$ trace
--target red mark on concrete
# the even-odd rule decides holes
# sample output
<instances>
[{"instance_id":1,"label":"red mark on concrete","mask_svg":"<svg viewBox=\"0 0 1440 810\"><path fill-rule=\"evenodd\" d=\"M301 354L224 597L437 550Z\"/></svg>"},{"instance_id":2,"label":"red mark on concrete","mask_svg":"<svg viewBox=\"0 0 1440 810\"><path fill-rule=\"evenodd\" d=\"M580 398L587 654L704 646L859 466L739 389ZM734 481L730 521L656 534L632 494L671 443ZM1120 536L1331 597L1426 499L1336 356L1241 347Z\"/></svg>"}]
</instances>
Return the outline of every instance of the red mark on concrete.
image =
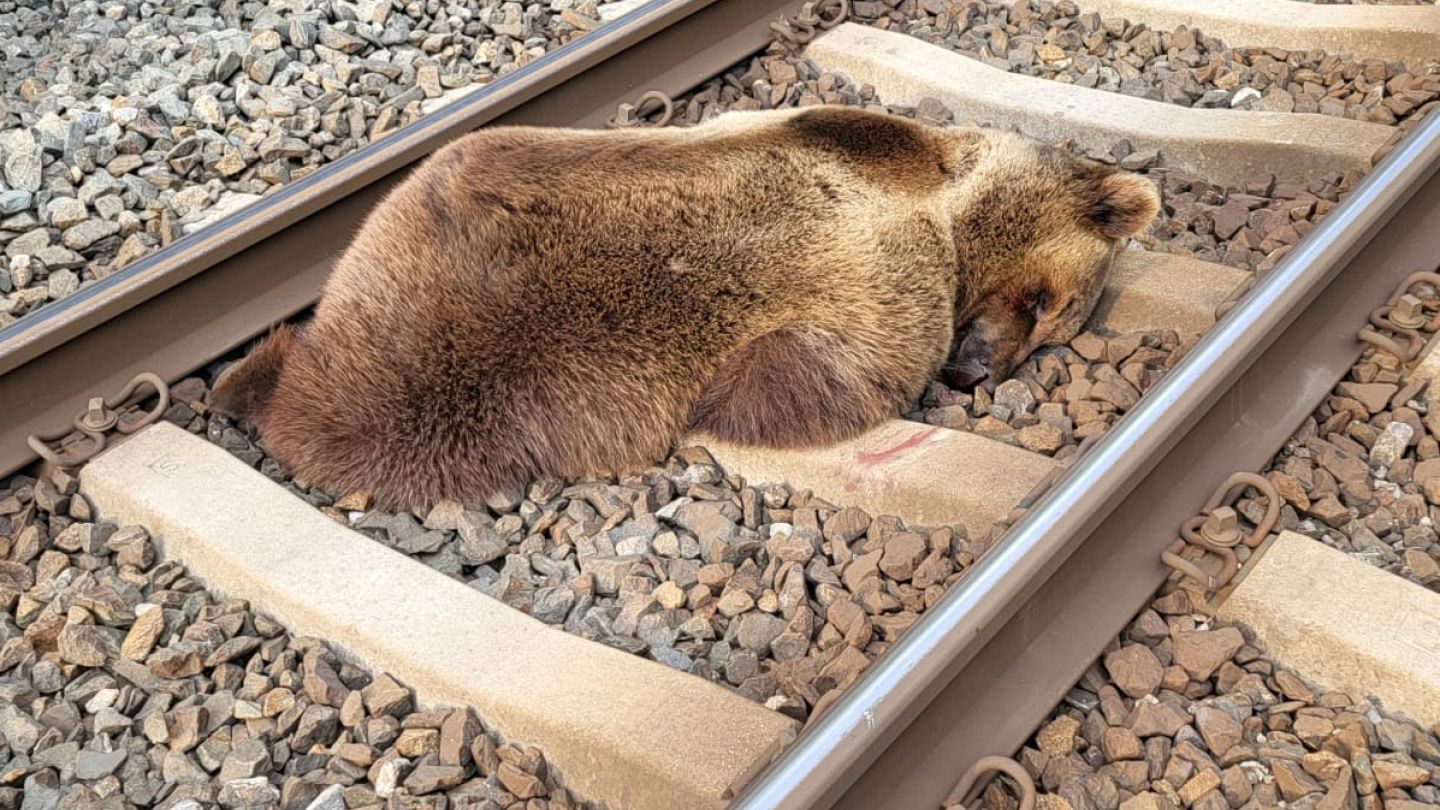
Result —
<instances>
[{"instance_id":1,"label":"red mark on concrete","mask_svg":"<svg viewBox=\"0 0 1440 810\"><path fill-rule=\"evenodd\" d=\"M861 451L856 453L856 462L862 465L877 465L892 462L900 458L914 450L940 431L940 428L932 427L912 435L897 445L886 449L874 452L867 452Z\"/></svg>"}]
</instances>

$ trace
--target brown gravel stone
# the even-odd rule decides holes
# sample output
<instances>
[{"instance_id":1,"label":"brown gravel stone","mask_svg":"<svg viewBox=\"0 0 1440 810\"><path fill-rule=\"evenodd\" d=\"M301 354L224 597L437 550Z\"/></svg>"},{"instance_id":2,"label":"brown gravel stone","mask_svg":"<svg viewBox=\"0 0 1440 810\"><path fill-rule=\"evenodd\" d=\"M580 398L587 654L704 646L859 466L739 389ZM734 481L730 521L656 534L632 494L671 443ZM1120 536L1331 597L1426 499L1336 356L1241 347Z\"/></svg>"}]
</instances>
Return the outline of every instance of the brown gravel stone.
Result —
<instances>
[{"instance_id":1,"label":"brown gravel stone","mask_svg":"<svg viewBox=\"0 0 1440 810\"><path fill-rule=\"evenodd\" d=\"M350 690L342 683L330 660L318 648L310 651L305 656L302 667L303 688L307 695L318 703L336 708L341 707Z\"/></svg>"},{"instance_id":2,"label":"brown gravel stone","mask_svg":"<svg viewBox=\"0 0 1440 810\"><path fill-rule=\"evenodd\" d=\"M166 618L159 605L149 604L140 604L135 610L135 620L120 647L120 654L133 662L142 662L156 646L156 642L166 627Z\"/></svg>"},{"instance_id":3,"label":"brown gravel stone","mask_svg":"<svg viewBox=\"0 0 1440 810\"><path fill-rule=\"evenodd\" d=\"M174 679L189 677L201 673L204 662L196 650L176 647L171 647L157 651L149 657L146 663L150 671L161 678Z\"/></svg>"},{"instance_id":4,"label":"brown gravel stone","mask_svg":"<svg viewBox=\"0 0 1440 810\"><path fill-rule=\"evenodd\" d=\"M369 493L358 491L347 494L337 499L334 505L336 509L347 511L363 511L369 508L371 503L371 497Z\"/></svg>"},{"instance_id":5,"label":"brown gravel stone","mask_svg":"<svg viewBox=\"0 0 1440 810\"><path fill-rule=\"evenodd\" d=\"M384 673L362 691L367 710L373 715L399 716L409 711L413 705L410 691L392 678L388 673Z\"/></svg>"},{"instance_id":6,"label":"brown gravel stone","mask_svg":"<svg viewBox=\"0 0 1440 810\"><path fill-rule=\"evenodd\" d=\"M1206 706L1197 710L1195 714L1195 724L1210 751L1223 755L1240 742L1243 736L1243 730L1239 721L1222 709Z\"/></svg>"},{"instance_id":7,"label":"brown gravel stone","mask_svg":"<svg viewBox=\"0 0 1440 810\"><path fill-rule=\"evenodd\" d=\"M1128 721L1130 729L1141 738L1158 736L1173 737L1179 729L1187 724L1188 717L1168 703L1158 701L1150 697L1137 701Z\"/></svg>"},{"instance_id":8,"label":"brown gravel stone","mask_svg":"<svg viewBox=\"0 0 1440 810\"><path fill-rule=\"evenodd\" d=\"M1222 776L1222 792L1227 802L1233 807L1238 807L1247 803L1253 794L1253 790L1250 780L1239 766L1233 766L1225 770Z\"/></svg>"},{"instance_id":9,"label":"brown gravel stone","mask_svg":"<svg viewBox=\"0 0 1440 810\"><path fill-rule=\"evenodd\" d=\"M1329 784L1347 772L1349 766L1345 759L1332 752L1323 750L1306 753L1301 760L1301 764L1305 771L1323 783Z\"/></svg>"},{"instance_id":10,"label":"brown gravel stone","mask_svg":"<svg viewBox=\"0 0 1440 810\"><path fill-rule=\"evenodd\" d=\"M1049 454L1053 453L1064 446L1064 432L1058 427L1046 421L1020 429L1017 433L1017 438L1021 445L1031 451Z\"/></svg>"},{"instance_id":11,"label":"brown gravel stone","mask_svg":"<svg viewBox=\"0 0 1440 810\"><path fill-rule=\"evenodd\" d=\"M927 554L926 538L918 534L906 532L898 532L886 542L883 554L879 562L879 568L887 577L899 581L909 580L915 569Z\"/></svg>"},{"instance_id":12,"label":"brown gravel stone","mask_svg":"<svg viewBox=\"0 0 1440 810\"><path fill-rule=\"evenodd\" d=\"M833 542L850 543L863 536L870 525L872 519L864 511L854 507L848 507L837 512L824 523L824 537Z\"/></svg>"},{"instance_id":13,"label":"brown gravel stone","mask_svg":"<svg viewBox=\"0 0 1440 810\"><path fill-rule=\"evenodd\" d=\"M1399 389L1399 385L1382 383L1351 383L1343 382L1335 387L1338 394L1358 400L1371 414L1385 410L1390 400Z\"/></svg>"},{"instance_id":14,"label":"brown gravel stone","mask_svg":"<svg viewBox=\"0 0 1440 810\"><path fill-rule=\"evenodd\" d=\"M1332 527L1339 527L1346 524L1350 518L1350 511L1332 494L1326 494L1312 505L1310 513Z\"/></svg>"},{"instance_id":15,"label":"brown gravel stone","mask_svg":"<svg viewBox=\"0 0 1440 810\"><path fill-rule=\"evenodd\" d=\"M1303 741L1309 745L1318 747L1334 730L1334 723L1327 718L1309 714L1297 714L1293 722L1291 731Z\"/></svg>"},{"instance_id":16,"label":"brown gravel stone","mask_svg":"<svg viewBox=\"0 0 1440 810\"><path fill-rule=\"evenodd\" d=\"M1099 361L1105 356L1106 344L1104 339L1090 332L1083 332L1070 342L1071 347L1085 359L1092 362Z\"/></svg>"},{"instance_id":17,"label":"brown gravel stone","mask_svg":"<svg viewBox=\"0 0 1440 810\"><path fill-rule=\"evenodd\" d=\"M1419 549L1407 549L1403 556L1405 565L1415 579L1423 583L1440 576L1440 563L1426 552Z\"/></svg>"},{"instance_id":18,"label":"brown gravel stone","mask_svg":"<svg viewBox=\"0 0 1440 810\"><path fill-rule=\"evenodd\" d=\"M858 591L866 579L877 576L879 572L879 565L884 549L877 549L871 552L856 557L844 570L841 579L847 590L854 592Z\"/></svg>"},{"instance_id":19,"label":"brown gravel stone","mask_svg":"<svg viewBox=\"0 0 1440 810\"><path fill-rule=\"evenodd\" d=\"M1104 658L1105 667L1118 687L1132 698L1138 698L1155 692L1160 686L1163 670L1160 662L1149 648L1140 644L1131 644L1109 653Z\"/></svg>"},{"instance_id":20,"label":"brown gravel stone","mask_svg":"<svg viewBox=\"0 0 1440 810\"><path fill-rule=\"evenodd\" d=\"M401 733L395 745L396 750L403 756L410 759L418 759L429 754L438 753L440 733L433 729L405 729Z\"/></svg>"},{"instance_id":21,"label":"brown gravel stone","mask_svg":"<svg viewBox=\"0 0 1440 810\"><path fill-rule=\"evenodd\" d=\"M1193 679L1207 679L1225 661L1233 657L1244 644L1244 638L1237 629L1229 627L1211 631L1194 631L1177 634L1174 641L1175 660Z\"/></svg>"},{"instance_id":22,"label":"brown gravel stone","mask_svg":"<svg viewBox=\"0 0 1440 810\"><path fill-rule=\"evenodd\" d=\"M1062 715L1049 723L1036 734L1036 742L1041 751L1050 756L1065 756L1075 749L1076 735L1080 728L1080 723L1072 717Z\"/></svg>"},{"instance_id":23,"label":"brown gravel stone","mask_svg":"<svg viewBox=\"0 0 1440 810\"><path fill-rule=\"evenodd\" d=\"M69 623L59 632L57 640L60 654L66 662L82 666L93 667L101 666L118 654L118 646L107 630L88 624Z\"/></svg>"},{"instance_id":24,"label":"brown gravel stone","mask_svg":"<svg viewBox=\"0 0 1440 810\"><path fill-rule=\"evenodd\" d=\"M1151 791L1144 791L1126 800L1119 805L1119 810L1178 810L1178 805L1165 796Z\"/></svg>"},{"instance_id":25,"label":"brown gravel stone","mask_svg":"<svg viewBox=\"0 0 1440 810\"><path fill-rule=\"evenodd\" d=\"M848 600L839 600L830 605L827 614L827 620L851 646L861 649L868 645L872 637L872 625L865 611L853 602Z\"/></svg>"},{"instance_id":26,"label":"brown gravel stone","mask_svg":"<svg viewBox=\"0 0 1440 810\"><path fill-rule=\"evenodd\" d=\"M1204 769L1184 784L1177 792L1179 797L1187 807L1194 806L1203 796L1216 790L1220 787L1220 776L1215 770Z\"/></svg>"},{"instance_id":27,"label":"brown gravel stone","mask_svg":"<svg viewBox=\"0 0 1440 810\"><path fill-rule=\"evenodd\" d=\"M404 787L414 795L424 795L457 786L465 780L466 772L462 767L450 765L418 765L404 780Z\"/></svg>"},{"instance_id":28,"label":"brown gravel stone","mask_svg":"<svg viewBox=\"0 0 1440 810\"><path fill-rule=\"evenodd\" d=\"M501 783L509 792L522 799L529 799L546 795L547 791L543 782L535 776L508 762L502 762L498 769L498 778Z\"/></svg>"},{"instance_id":29,"label":"brown gravel stone","mask_svg":"<svg viewBox=\"0 0 1440 810\"><path fill-rule=\"evenodd\" d=\"M1277 684L1285 696L1290 699L1299 701L1306 704L1315 702L1315 693L1303 679L1285 670L1280 670L1275 676Z\"/></svg>"},{"instance_id":30,"label":"brown gravel stone","mask_svg":"<svg viewBox=\"0 0 1440 810\"><path fill-rule=\"evenodd\" d=\"M1421 767L1411 763L1376 759L1372 765L1373 771L1376 779L1383 790L1390 790L1396 788L1411 788L1418 787L1430 781L1432 772L1430 768Z\"/></svg>"},{"instance_id":31,"label":"brown gravel stone","mask_svg":"<svg viewBox=\"0 0 1440 810\"><path fill-rule=\"evenodd\" d=\"M1143 747L1138 737L1127 728L1119 727L1107 727L1103 733L1101 740L1101 748L1106 760L1110 762L1139 759L1143 756Z\"/></svg>"},{"instance_id":32,"label":"brown gravel stone","mask_svg":"<svg viewBox=\"0 0 1440 810\"><path fill-rule=\"evenodd\" d=\"M1277 760L1271 763L1276 786L1286 801L1294 802L1308 795L1322 790L1322 786L1306 773L1298 763L1286 760Z\"/></svg>"}]
</instances>

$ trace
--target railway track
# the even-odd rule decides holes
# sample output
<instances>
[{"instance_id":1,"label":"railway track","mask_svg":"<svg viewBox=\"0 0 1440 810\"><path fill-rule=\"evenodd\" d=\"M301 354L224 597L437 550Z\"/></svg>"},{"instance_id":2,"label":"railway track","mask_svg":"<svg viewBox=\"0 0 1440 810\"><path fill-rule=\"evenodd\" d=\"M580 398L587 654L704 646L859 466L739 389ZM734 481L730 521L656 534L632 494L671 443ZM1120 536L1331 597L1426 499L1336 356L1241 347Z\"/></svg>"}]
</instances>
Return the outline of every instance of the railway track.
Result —
<instances>
[{"instance_id":1,"label":"railway track","mask_svg":"<svg viewBox=\"0 0 1440 810\"><path fill-rule=\"evenodd\" d=\"M30 465L37 451L88 457L85 433L47 439L93 398L149 371L170 387L147 426L79 470L0 482L9 615L0 677L34 713L1 715L10 758L0 789L57 796L78 777L41 756L60 742L54 704L18 683L101 672L120 720L86 738L87 774L102 771L118 739L167 745L159 787L137 805L167 797L306 807L433 800L444 790L503 806L548 806L937 807L969 766L1016 754L1052 800L1095 804L1043 764L1079 754L1070 723L1096 716L1107 685L1129 712L1161 688L1126 690L1125 661L1195 636L1194 612L1246 624L1277 663L1427 724L1425 660L1440 644L1426 620L1398 625L1413 670L1356 682L1332 665L1340 648L1378 672L1399 655L1341 633L1307 653L1255 616L1310 618L1304 593L1281 605L1275 559L1303 569L1311 546L1293 532L1263 543L1175 542L1233 472L1267 472L1235 505L1245 532L1284 491L1282 525L1420 580L1415 594L1387 573L1350 608L1358 614L1391 599L1423 618L1434 608L1436 546L1397 503L1424 496L1426 389L1436 287L1405 279L1438 263L1440 123L1425 114L1440 94L1440 17L1434 7L1315 6L1283 0L1193 8L1166 0L1007 5L975 3L823 5L720 1L646 4L477 90L451 94L430 114L69 296L0 327L0 469ZM991 398L934 388L912 414L838 447L807 453L750 452L698 438L663 467L621 482L540 482L475 509L455 505L421 517L376 513L359 493L320 493L283 478L245 432L206 413L203 400L217 360L309 305L356 219L416 160L461 133L485 124L684 126L716 111L822 102L882 106L923 119L1005 125L1151 174L1165 189L1163 221L1121 255L1086 335L1027 364ZM230 725L197 718L196 705L262 736L282 729L359 790L341 797L270 751L262 758L228 730L225 753L192 748ZM1427 775L1347 788L1366 806L1440 801L1433 739L1420 730L1404 751ZM1164 762L1114 802L1230 799L1219 772L1193 765L1167 793L1151 784L1173 776ZM101 585L159 606L176 638L158 634L137 658L125 650L143 611L71 593ZM1165 691L1204 699L1212 672L1174 665ZM1356 523L1405 538L1398 562L1354 539ZM87 530L98 515L149 529L171 563L156 564L146 532ZM267 690L250 692L226 668L266 671ZM143 719L158 691L180 707L159 706L164 736ZM1292 796L1285 801L1319 801L1339 777ZM243 695L228 710L205 699L206 690ZM335 656L284 632L330 640ZM204 770L231 777L209 797ZM1220 518L1196 531L1225 535ZM145 420L122 414L121 434ZM997 785L986 803L1008 806Z\"/></svg>"}]
</instances>

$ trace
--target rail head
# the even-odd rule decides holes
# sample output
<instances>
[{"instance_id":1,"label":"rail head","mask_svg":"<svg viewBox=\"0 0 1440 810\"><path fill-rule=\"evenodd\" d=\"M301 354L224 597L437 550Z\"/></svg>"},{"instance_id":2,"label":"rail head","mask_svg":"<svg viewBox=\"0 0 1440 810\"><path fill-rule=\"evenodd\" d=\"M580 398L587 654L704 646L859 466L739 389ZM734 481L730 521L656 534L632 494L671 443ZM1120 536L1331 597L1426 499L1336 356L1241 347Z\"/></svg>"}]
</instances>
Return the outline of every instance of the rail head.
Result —
<instances>
[{"instance_id":1,"label":"rail head","mask_svg":"<svg viewBox=\"0 0 1440 810\"><path fill-rule=\"evenodd\" d=\"M1422 187L1440 171L1440 116L1432 116L1371 172L1341 204L1194 347L1159 385L1008 531L1002 540L903 637L737 799L732 810L795 810L832 807L941 689L951 682L1065 562L1228 391ZM1326 372L1305 374L1305 383L1294 399L1314 404L1334 382ZM956 774L968 763L955 762Z\"/></svg>"}]
</instances>

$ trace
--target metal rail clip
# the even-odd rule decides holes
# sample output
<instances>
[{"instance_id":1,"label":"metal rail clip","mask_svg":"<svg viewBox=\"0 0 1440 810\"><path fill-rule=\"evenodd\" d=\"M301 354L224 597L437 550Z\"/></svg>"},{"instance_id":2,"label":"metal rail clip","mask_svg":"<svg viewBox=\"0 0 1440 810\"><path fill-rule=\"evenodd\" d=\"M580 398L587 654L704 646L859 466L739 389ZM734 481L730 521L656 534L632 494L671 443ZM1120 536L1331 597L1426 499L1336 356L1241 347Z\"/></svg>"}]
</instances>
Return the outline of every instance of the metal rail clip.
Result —
<instances>
[{"instance_id":1,"label":"metal rail clip","mask_svg":"<svg viewBox=\"0 0 1440 810\"><path fill-rule=\"evenodd\" d=\"M782 15L780 19L769 24L777 39L801 46L812 41L819 31L831 29L847 19L850 9L849 0L811 0L803 4L794 19ZM658 128L668 125L675 115L675 101L662 90L650 90L643 94L634 102L624 102L618 105L616 114L606 121L607 128L628 128L635 127ZM659 116L653 120L648 117L658 112Z\"/></svg>"},{"instance_id":2,"label":"metal rail clip","mask_svg":"<svg viewBox=\"0 0 1440 810\"><path fill-rule=\"evenodd\" d=\"M1019 810L1033 810L1037 801L1037 793L1034 780L1021 764L1008 757L993 755L978 759L962 776L942 804L945 809L965 807L977 798L988 780L981 779L987 774L997 773L1007 775L1016 783L1020 795Z\"/></svg>"},{"instance_id":3,"label":"metal rail clip","mask_svg":"<svg viewBox=\"0 0 1440 810\"><path fill-rule=\"evenodd\" d=\"M668 124L674 116L675 102L668 94L658 90L650 90L643 94L633 103L625 102L618 105L616 115L607 120L607 128L629 128L636 127L659 128ZM650 120L645 117L654 114L658 111L661 115L656 120Z\"/></svg>"},{"instance_id":4,"label":"metal rail clip","mask_svg":"<svg viewBox=\"0 0 1440 810\"><path fill-rule=\"evenodd\" d=\"M850 8L848 0L812 0L802 5L800 11L793 20L783 15L780 19L771 23L770 28L778 38L797 45L805 45L814 39L819 30L829 30L847 19ZM834 11L826 17L825 11Z\"/></svg>"},{"instance_id":5,"label":"metal rail clip","mask_svg":"<svg viewBox=\"0 0 1440 810\"><path fill-rule=\"evenodd\" d=\"M1426 316L1424 300L1411 292L1415 286L1425 283L1440 291L1440 272L1418 272L1407 277L1386 302L1371 313L1370 324L1361 329L1357 338L1397 358L1403 365L1417 358L1425 346L1425 337L1421 332L1432 333L1440 329L1440 311ZM1404 340L1404 344L1384 332L1389 332Z\"/></svg>"},{"instance_id":6,"label":"metal rail clip","mask_svg":"<svg viewBox=\"0 0 1440 810\"><path fill-rule=\"evenodd\" d=\"M108 398L92 397L85 411L75 416L72 426L50 432L29 435L26 440L30 448L43 459L62 467L75 467L96 456L106 448L111 431L124 435L129 435L161 418L170 405L169 387L158 375L148 372L138 373L118 394ZM155 408L137 415L131 408L151 396L142 392L142 386L148 386L158 398Z\"/></svg>"},{"instance_id":7,"label":"metal rail clip","mask_svg":"<svg viewBox=\"0 0 1440 810\"><path fill-rule=\"evenodd\" d=\"M1233 474L1217 489L1198 515L1182 524L1180 531L1182 538L1177 540L1162 553L1161 559L1168 567L1206 586L1212 592L1228 585L1238 571L1240 563L1234 549L1243 542L1247 548L1254 549L1261 543L1278 521L1282 501L1273 484L1265 476L1245 472ZM1246 534L1240 530L1238 516L1231 505L1247 487L1254 487L1267 501L1266 514L1252 533ZM1219 556L1224 561L1220 573L1214 576L1209 575L1194 562L1182 556L1188 545Z\"/></svg>"}]
</instances>

